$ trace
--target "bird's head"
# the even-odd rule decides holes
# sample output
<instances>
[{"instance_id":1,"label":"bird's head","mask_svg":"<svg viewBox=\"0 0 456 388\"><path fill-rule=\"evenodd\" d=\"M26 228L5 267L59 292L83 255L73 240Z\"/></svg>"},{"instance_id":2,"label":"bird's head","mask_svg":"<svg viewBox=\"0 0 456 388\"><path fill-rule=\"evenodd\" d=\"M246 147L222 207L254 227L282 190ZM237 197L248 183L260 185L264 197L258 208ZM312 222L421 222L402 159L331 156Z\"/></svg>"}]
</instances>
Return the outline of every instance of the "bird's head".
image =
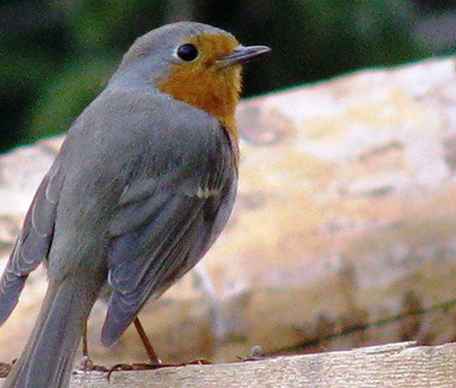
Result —
<instances>
[{"instance_id":1,"label":"bird's head","mask_svg":"<svg viewBox=\"0 0 456 388\"><path fill-rule=\"evenodd\" d=\"M168 25L152 31L137 40L124 57L118 72L134 75L144 81L149 82L161 92L169 95L176 99L203 110L217 118L230 134L237 139L237 130L235 122L235 111L239 98L242 86L242 65L252 59L270 51L267 46L242 46L232 34L217 28L205 24L189 22L182 22Z\"/></svg>"}]
</instances>

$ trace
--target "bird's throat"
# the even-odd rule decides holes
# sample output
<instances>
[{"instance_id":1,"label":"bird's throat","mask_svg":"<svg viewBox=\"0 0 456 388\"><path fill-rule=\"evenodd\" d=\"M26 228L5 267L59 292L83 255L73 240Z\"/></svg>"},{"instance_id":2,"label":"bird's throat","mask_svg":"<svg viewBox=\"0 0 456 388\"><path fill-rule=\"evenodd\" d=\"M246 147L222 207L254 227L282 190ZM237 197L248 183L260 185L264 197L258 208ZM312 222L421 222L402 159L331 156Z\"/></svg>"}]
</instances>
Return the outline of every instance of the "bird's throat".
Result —
<instances>
[{"instance_id":1,"label":"bird's throat","mask_svg":"<svg viewBox=\"0 0 456 388\"><path fill-rule=\"evenodd\" d=\"M222 70L208 69L201 69L200 67L190 68L176 65L171 68L169 76L158 83L159 90L170 95L176 99L184 102L205 111L216 118L227 131L232 142L236 142L236 147L239 137L236 123L235 114L236 108L239 101L241 88L241 67L237 66L227 69Z\"/></svg>"}]
</instances>

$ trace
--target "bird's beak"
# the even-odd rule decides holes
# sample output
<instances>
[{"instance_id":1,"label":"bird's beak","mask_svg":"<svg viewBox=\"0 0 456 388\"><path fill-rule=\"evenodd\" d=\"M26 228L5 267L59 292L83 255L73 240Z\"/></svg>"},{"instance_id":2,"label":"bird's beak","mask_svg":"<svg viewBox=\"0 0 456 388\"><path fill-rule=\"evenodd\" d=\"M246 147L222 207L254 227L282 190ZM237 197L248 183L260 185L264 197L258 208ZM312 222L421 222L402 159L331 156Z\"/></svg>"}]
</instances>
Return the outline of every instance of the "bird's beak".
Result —
<instances>
[{"instance_id":1,"label":"bird's beak","mask_svg":"<svg viewBox=\"0 0 456 388\"><path fill-rule=\"evenodd\" d=\"M239 64L245 64L253 59L270 52L271 50L269 47L260 45L256 46L245 46L239 45L232 53L224 57L220 58L216 61L216 66L219 68L223 68L234 65Z\"/></svg>"}]
</instances>

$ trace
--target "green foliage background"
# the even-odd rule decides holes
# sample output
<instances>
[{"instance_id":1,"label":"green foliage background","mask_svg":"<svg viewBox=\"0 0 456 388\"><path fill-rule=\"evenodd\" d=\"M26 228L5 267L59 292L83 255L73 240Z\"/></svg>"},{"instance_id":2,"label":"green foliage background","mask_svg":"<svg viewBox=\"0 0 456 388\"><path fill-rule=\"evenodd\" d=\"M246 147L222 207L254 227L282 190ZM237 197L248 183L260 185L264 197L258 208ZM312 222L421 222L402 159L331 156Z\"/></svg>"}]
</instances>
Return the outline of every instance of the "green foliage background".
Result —
<instances>
[{"instance_id":1,"label":"green foliage background","mask_svg":"<svg viewBox=\"0 0 456 388\"><path fill-rule=\"evenodd\" d=\"M122 0L99 1L91 0L38 0L32 1L2 0L0 7L0 152L11 147L66 130L74 119L102 88L113 72L123 53L138 36L160 25L179 20L193 20L213 24L231 31L245 44L269 44L273 49L273 54L266 61L248 68L244 95L251 95L325 78L362 67L395 64L430 56L435 54L452 52L456 43L444 44L438 35L430 39L419 27L430 17L451 15L456 6L453 1L367 0L283 0L222 1Z\"/></svg>"}]
</instances>

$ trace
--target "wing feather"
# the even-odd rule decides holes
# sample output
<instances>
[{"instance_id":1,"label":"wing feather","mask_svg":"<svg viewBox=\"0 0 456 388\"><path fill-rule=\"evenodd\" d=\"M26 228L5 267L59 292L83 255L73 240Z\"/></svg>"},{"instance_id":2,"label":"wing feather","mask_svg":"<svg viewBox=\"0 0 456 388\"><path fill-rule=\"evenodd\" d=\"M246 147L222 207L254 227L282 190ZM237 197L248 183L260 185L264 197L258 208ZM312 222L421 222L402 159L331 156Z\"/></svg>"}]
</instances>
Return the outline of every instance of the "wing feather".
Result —
<instances>
[{"instance_id":1,"label":"wing feather","mask_svg":"<svg viewBox=\"0 0 456 388\"><path fill-rule=\"evenodd\" d=\"M18 303L19 297L28 276L47 256L51 245L54 229L58 197L63 180L63 173L58 171L58 165L55 164L41 182L25 218L21 234L16 241L15 246L11 254L5 270L0 280L0 325L7 319Z\"/></svg>"},{"instance_id":2,"label":"wing feather","mask_svg":"<svg viewBox=\"0 0 456 388\"><path fill-rule=\"evenodd\" d=\"M115 342L133 320L146 301L151 297L156 298L197 263L217 237L227 220L233 206L237 183L237 175L235 158L228 139L222 129L214 130L212 141L207 140L202 146L201 152L192 153L188 160L182 159L179 165L172 164L172 168L141 179L136 176L126 187L119 201L118 210L111 220L109 231L110 240L107 249L108 267L109 273L108 278L112 291L107 314L102 333L102 343L108 346Z\"/></svg>"},{"instance_id":3,"label":"wing feather","mask_svg":"<svg viewBox=\"0 0 456 388\"><path fill-rule=\"evenodd\" d=\"M196 197L192 198L184 195L173 195L161 209L160 214L138 231L130 232L113 242L110 252L110 258L118 264L110 270L109 280L113 290L104 327L102 333L102 342L106 345L112 344L130 324L139 310L151 295L158 296L167 285L171 274L176 279L181 276L180 271L184 273L188 271L186 263L191 246L189 237L196 221L202 218L202 210L205 202Z\"/></svg>"}]
</instances>

